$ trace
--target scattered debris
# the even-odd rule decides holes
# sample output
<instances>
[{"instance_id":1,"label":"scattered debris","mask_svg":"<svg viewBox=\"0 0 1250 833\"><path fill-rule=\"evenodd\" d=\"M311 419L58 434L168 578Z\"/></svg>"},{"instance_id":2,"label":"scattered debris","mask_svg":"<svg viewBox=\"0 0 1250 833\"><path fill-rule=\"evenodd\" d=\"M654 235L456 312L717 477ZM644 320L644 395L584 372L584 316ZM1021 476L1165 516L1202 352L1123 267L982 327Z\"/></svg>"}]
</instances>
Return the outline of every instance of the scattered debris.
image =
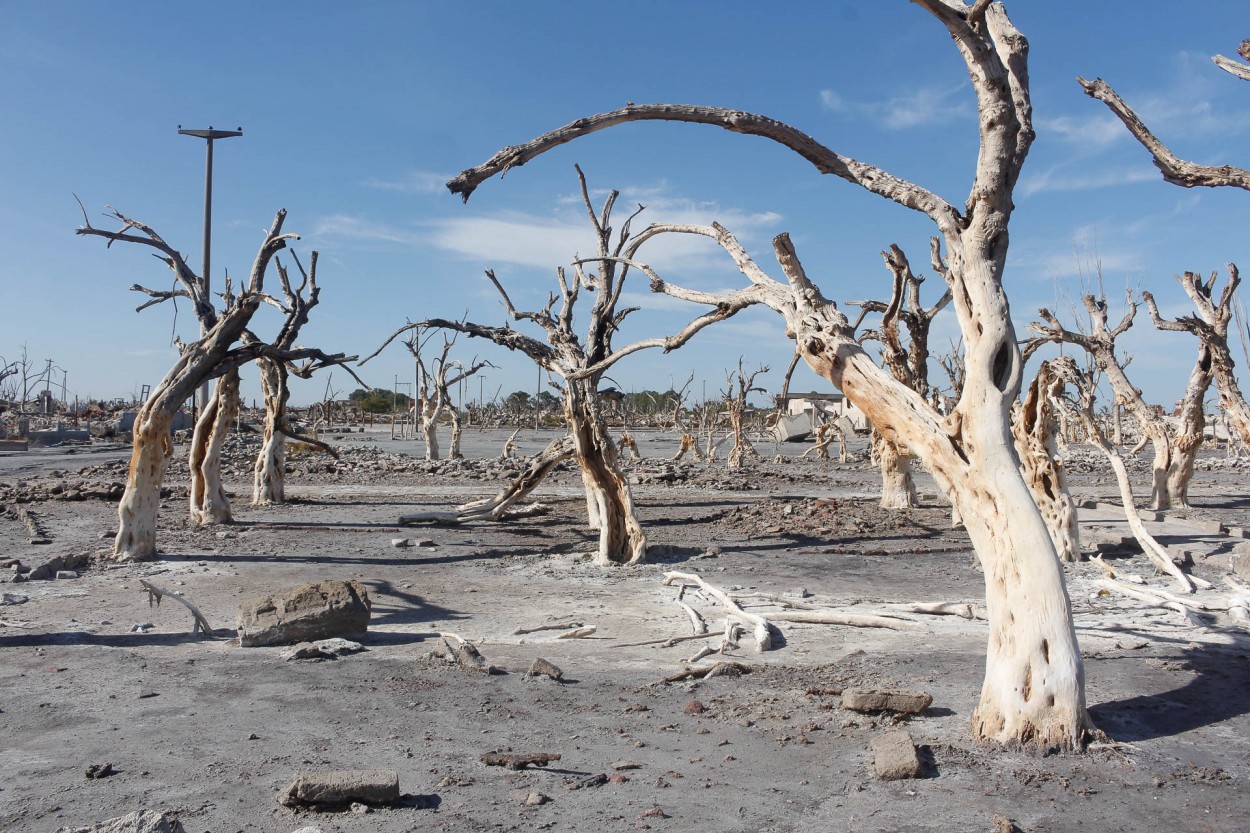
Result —
<instances>
[{"instance_id":1,"label":"scattered debris","mask_svg":"<svg viewBox=\"0 0 1250 833\"><path fill-rule=\"evenodd\" d=\"M586 626L577 628L571 631L559 634L556 639L575 639L588 637L594 634L597 630L596 626Z\"/></svg>"},{"instance_id":2,"label":"scattered debris","mask_svg":"<svg viewBox=\"0 0 1250 833\"><path fill-rule=\"evenodd\" d=\"M699 667L689 667L680 672L665 677L664 681L669 683L682 681L690 679L701 679L705 680L720 676L737 676L741 674L751 673L754 669L750 666L736 661L719 661L709 666Z\"/></svg>"},{"instance_id":3,"label":"scattered debris","mask_svg":"<svg viewBox=\"0 0 1250 833\"><path fill-rule=\"evenodd\" d=\"M501 669L489 664L476 647L457 635L450 633L440 633L438 641L431 652L432 656L439 657L456 664L463 668L491 675L504 673Z\"/></svg>"}]
</instances>

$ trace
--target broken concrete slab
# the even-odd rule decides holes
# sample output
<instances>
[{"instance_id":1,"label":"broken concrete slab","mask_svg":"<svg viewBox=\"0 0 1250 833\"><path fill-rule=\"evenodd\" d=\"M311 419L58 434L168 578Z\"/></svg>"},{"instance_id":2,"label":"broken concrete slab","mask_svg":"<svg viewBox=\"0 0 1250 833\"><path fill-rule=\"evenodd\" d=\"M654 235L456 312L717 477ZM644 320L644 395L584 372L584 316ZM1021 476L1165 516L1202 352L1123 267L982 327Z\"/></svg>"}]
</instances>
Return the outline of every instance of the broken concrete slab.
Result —
<instances>
[{"instance_id":1,"label":"broken concrete slab","mask_svg":"<svg viewBox=\"0 0 1250 833\"><path fill-rule=\"evenodd\" d=\"M875 712L888 711L906 714L916 714L922 712L932 704L932 696L925 692L882 689L846 688L842 694L842 706L847 709L859 712Z\"/></svg>"},{"instance_id":2,"label":"broken concrete slab","mask_svg":"<svg viewBox=\"0 0 1250 833\"><path fill-rule=\"evenodd\" d=\"M286 806L296 807L313 805L330 806L340 806L358 802L374 806L384 806L396 803L400 798L398 771L393 770L342 770L299 774L291 784L278 795L278 802Z\"/></svg>"},{"instance_id":3,"label":"broken concrete slab","mask_svg":"<svg viewBox=\"0 0 1250 833\"><path fill-rule=\"evenodd\" d=\"M366 588L357 581L329 580L307 584L286 592L247 600L240 605L237 625L241 647L287 645L338 637L358 637L367 632L371 606Z\"/></svg>"},{"instance_id":4,"label":"broken concrete slab","mask_svg":"<svg viewBox=\"0 0 1250 833\"><path fill-rule=\"evenodd\" d=\"M59 827L54 833L186 833L185 829L179 821L161 812L146 810L140 810L90 826L80 827Z\"/></svg>"},{"instance_id":5,"label":"broken concrete slab","mask_svg":"<svg viewBox=\"0 0 1250 833\"><path fill-rule=\"evenodd\" d=\"M281 653L280 657L287 661L306 659L331 659L365 650L361 643L339 638L300 643Z\"/></svg>"},{"instance_id":6,"label":"broken concrete slab","mask_svg":"<svg viewBox=\"0 0 1250 833\"><path fill-rule=\"evenodd\" d=\"M58 573L74 571L89 564L90 556L87 552L60 555L49 558L43 563L33 567L27 575L28 580L51 580L56 578Z\"/></svg>"},{"instance_id":7,"label":"broken concrete slab","mask_svg":"<svg viewBox=\"0 0 1250 833\"><path fill-rule=\"evenodd\" d=\"M872 740L872 749L874 753L874 767L877 777L883 780L898 780L916 778L923 776L924 768L911 734L905 730L890 731Z\"/></svg>"}]
</instances>

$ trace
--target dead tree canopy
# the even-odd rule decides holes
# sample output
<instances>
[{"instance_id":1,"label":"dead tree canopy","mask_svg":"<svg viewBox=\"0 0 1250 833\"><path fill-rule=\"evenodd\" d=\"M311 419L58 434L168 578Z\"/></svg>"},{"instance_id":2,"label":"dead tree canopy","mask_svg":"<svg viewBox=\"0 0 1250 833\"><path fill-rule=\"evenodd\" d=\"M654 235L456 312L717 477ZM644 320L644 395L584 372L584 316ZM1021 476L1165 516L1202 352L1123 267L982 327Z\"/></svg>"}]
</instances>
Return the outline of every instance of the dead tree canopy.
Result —
<instances>
[{"instance_id":1,"label":"dead tree canopy","mask_svg":"<svg viewBox=\"0 0 1250 833\"><path fill-rule=\"evenodd\" d=\"M210 301L206 284L188 267L182 256L149 226L114 211L111 215L123 225L118 231L106 231L92 227L84 214L84 225L76 231L81 235L105 237L109 242L125 242L154 248L158 257L175 273L175 290L159 292L137 288L153 297L139 309L176 297L190 298L201 321L212 322L200 340L180 346L180 356L136 415L131 462L125 491L119 505L119 528L114 547L114 557L120 560L148 560L156 554L156 525L161 486L171 454L170 427L174 414L202 383L233 371L262 355L257 346L237 345L262 301L264 278L270 262L296 235L281 232L286 212L279 210L257 254L248 281L219 314Z\"/></svg>"},{"instance_id":2,"label":"dead tree canopy","mask_svg":"<svg viewBox=\"0 0 1250 833\"><path fill-rule=\"evenodd\" d=\"M650 269L653 290L706 305L726 316L750 304L764 304L784 317L788 331L811 368L841 389L888 436L916 452L959 510L984 568L989 629L985 683L972 723L976 737L1003 743L1035 742L1045 746L1079 746L1087 731L1082 665L1063 576L1044 520L1023 479L1010 434L1009 411L1020 390L1022 363L1002 282L1015 185L1034 137L1027 68L1028 42L1009 19L1001 3L981 0L970 6L956 0L914 0L944 27L964 60L978 105L979 154L968 201L960 208L924 188L870 164L839 154L797 129L766 116L702 105L635 105L583 118L528 142L505 148L481 166L464 171L448 187L467 198L482 182L579 137L623 123L656 120L698 123L773 140L800 155L823 174L829 174L929 217L946 249L946 280L966 347L964 396L946 417L934 411L923 397L885 373L857 342L849 321L807 275L787 234L772 241L785 283L770 278L723 227L668 226L647 231L697 233L713 239L731 256L750 286L730 294L695 291L666 282Z\"/></svg>"}]
</instances>

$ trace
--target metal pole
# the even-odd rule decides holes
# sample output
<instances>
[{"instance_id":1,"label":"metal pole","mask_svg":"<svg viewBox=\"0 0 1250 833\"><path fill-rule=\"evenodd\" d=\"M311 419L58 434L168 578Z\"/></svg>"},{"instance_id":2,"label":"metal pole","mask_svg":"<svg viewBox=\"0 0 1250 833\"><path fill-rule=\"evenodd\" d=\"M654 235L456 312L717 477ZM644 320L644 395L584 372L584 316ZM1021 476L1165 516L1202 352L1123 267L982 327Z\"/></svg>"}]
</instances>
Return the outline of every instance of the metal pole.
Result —
<instances>
[{"instance_id":1,"label":"metal pole","mask_svg":"<svg viewBox=\"0 0 1250 833\"><path fill-rule=\"evenodd\" d=\"M179 124L179 135L188 135L206 140L205 191L204 198L202 280L205 301L210 303L211 269L211 223L213 167L213 150L214 140L242 135L242 127L235 131L217 130L211 126L206 130L183 130ZM209 385L206 381L199 389L197 396L197 405L201 411L208 406ZM201 339L207 334L207 330L201 321Z\"/></svg>"}]
</instances>

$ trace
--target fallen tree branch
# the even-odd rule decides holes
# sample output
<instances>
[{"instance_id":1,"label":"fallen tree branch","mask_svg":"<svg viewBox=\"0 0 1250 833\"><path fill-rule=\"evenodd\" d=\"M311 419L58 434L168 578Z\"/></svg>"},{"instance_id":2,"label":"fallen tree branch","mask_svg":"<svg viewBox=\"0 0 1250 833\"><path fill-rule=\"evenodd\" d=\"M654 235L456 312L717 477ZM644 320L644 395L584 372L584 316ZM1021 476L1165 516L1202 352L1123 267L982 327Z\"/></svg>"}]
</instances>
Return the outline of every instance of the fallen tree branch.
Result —
<instances>
[{"instance_id":1,"label":"fallen tree branch","mask_svg":"<svg viewBox=\"0 0 1250 833\"><path fill-rule=\"evenodd\" d=\"M946 602L913 602L911 603L893 603L888 606L902 611L933 615L954 615L968 620L981 619L986 619L985 614L974 605L970 603Z\"/></svg>"},{"instance_id":2,"label":"fallen tree branch","mask_svg":"<svg viewBox=\"0 0 1250 833\"><path fill-rule=\"evenodd\" d=\"M738 618L752 626L756 643L756 650L761 652L769 650L773 644L768 621L763 617L746 611L726 593L707 583L700 577L694 574L672 571L664 573L664 584L671 587L674 582L690 583L696 585L716 599L730 611L731 617Z\"/></svg>"},{"instance_id":3,"label":"fallen tree branch","mask_svg":"<svg viewBox=\"0 0 1250 833\"><path fill-rule=\"evenodd\" d=\"M1167 599L1155 594L1109 579L1102 579L1095 582L1098 586L1110 591L1115 591L1129 597L1156 607L1172 610L1182 615L1188 623L1196 627L1206 628L1207 623L1201 619L1197 613L1186 604L1181 602Z\"/></svg>"},{"instance_id":4,"label":"fallen tree branch","mask_svg":"<svg viewBox=\"0 0 1250 833\"><path fill-rule=\"evenodd\" d=\"M517 628L511 633L514 635L522 635L547 630L565 630L583 627L583 622L568 622L566 623L560 623L540 625L528 628L522 627Z\"/></svg>"},{"instance_id":5,"label":"fallen tree branch","mask_svg":"<svg viewBox=\"0 0 1250 833\"><path fill-rule=\"evenodd\" d=\"M762 615L769 622L780 621L798 623L843 625L857 627L875 627L904 631L921 631L926 629L921 623L909 619L861 614L855 614L829 610L794 610L790 611L770 612Z\"/></svg>"},{"instance_id":6,"label":"fallen tree branch","mask_svg":"<svg viewBox=\"0 0 1250 833\"><path fill-rule=\"evenodd\" d=\"M192 604L180 596L171 592L160 588L141 578L139 582L149 595L149 607L159 607L162 598L167 596L185 606L194 616L193 634L199 632L210 638L215 638L214 630L200 611Z\"/></svg>"},{"instance_id":7,"label":"fallen tree branch","mask_svg":"<svg viewBox=\"0 0 1250 833\"><path fill-rule=\"evenodd\" d=\"M663 681L668 683L685 681L691 679L701 679L705 680L720 676L735 676L742 674L750 673L754 670L751 666L735 661L719 661L709 666L699 667L688 667L682 671L665 677Z\"/></svg>"}]
</instances>

